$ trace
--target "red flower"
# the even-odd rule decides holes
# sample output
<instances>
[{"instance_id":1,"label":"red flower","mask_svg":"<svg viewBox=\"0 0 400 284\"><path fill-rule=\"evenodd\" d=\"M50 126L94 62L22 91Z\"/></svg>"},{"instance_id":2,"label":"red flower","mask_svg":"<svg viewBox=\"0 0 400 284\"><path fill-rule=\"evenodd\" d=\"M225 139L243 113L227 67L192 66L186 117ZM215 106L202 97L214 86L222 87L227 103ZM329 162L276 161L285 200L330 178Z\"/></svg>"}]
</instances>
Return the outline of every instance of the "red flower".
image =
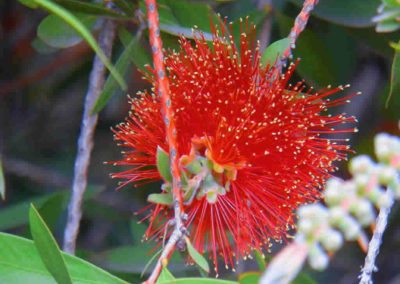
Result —
<instances>
[{"instance_id":1,"label":"red flower","mask_svg":"<svg viewBox=\"0 0 400 284\"><path fill-rule=\"evenodd\" d=\"M332 116L325 113L328 108L346 102L346 97L333 100L326 99L344 88L330 88L317 92L306 88L302 81L292 86L288 82L296 68L293 63L281 77L274 67L261 67L258 49L252 50L253 42L242 33L239 50L235 47L232 37L215 36L211 48L202 37L196 39L194 47L185 37L180 40L181 51L168 53L165 62L169 78L173 110L177 128L178 150L184 183L184 207L192 243L201 252L208 252L217 266L217 256L222 256L226 265L234 266L234 260L248 255L252 249L268 248L271 239L280 240L285 238L287 230L293 226L293 212L299 205L317 200L320 196L319 190L330 173L336 169L332 162L345 158L348 147L338 140L330 140L326 135L341 132L352 132L355 128L335 129L337 125L355 120L342 114ZM169 149L165 140L165 129L160 110L160 101L153 91L140 93L138 98L131 99L132 110L125 122L117 126L114 138L130 150L115 164L130 166L128 170L112 175L116 178L124 179L123 185L140 182L159 181L161 177L156 167L156 148ZM173 215L171 206L157 204L151 209L148 236L162 237L167 221ZM163 193L169 194L169 182L164 180ZM156 79L150 75L149 79L156 90Z\"/></svg>"}]
</instances>

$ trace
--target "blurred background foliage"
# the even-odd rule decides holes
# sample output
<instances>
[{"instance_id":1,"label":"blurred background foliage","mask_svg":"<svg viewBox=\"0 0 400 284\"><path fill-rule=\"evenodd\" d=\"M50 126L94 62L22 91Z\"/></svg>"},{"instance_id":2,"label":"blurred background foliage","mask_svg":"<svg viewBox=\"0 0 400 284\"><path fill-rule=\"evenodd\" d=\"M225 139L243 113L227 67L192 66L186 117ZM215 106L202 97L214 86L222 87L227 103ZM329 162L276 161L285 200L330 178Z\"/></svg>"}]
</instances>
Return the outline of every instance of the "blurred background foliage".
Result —
<instances>
[{"instance_id":1,"label":"blurred background foliage","mask_svg":"<svg viewBox=\"0 0 400 284\"><path fill-rule=\"evenodd\" d=\"M93 51L80 35L60 18L40 9L33 9L35 1L25 0L16 1L0 0L0 149L7 198L0 202L0 230L31 238L27 228L29 205L34 203L58 240L62 239L81 118L84 98L94 55ZM116 192L117 182L109 178L109 173L117 169L102 163L119 159L120 155L112 137L111 127L124 119L129 109L126 94L134 95L137 91L149 87L139 71L146 72L142 65L151 62L143 1L117 0L111 1L52 0L77 17L96 37L100 29L99 20L103 18L113 19L118 25L118 34L114 44L112 62L129 86L124 92L113 76L109 76L100 100L96 105L95 111L101 111L89 174L89 189L85 197L83 218L78 244L78 255L129 281L139 282L141 273L152 254L153 243L141 242L146 225L136 223L140 218L133 213L144 207L147 194L158 190L159 185L150 184L138 188L126 187ZM400 63L396 61L391 74L391 68L400 35L398 30L400 4L396 1L383 1L378 18L372 20L381 4L379 0L321 0L307 27L298 40L293 58L301 58L295 79L304 78L311 87L322 88L328 85L352 84L346 93L363 92L353 98L351 103L333 111L354 114L359 120L359 132L350 137L352 146L359 153L372 154L372 137L381 130L398 135L398 121L400 117L400 99L398 77ZM217 21L217 13L235 23L248 16L250 21L257 25L257 35L263 48L269 43L286 37L302 4L302 0L221 0L217 1L159 0L161 34L165 49L178 49L178 35L192 36L192 26L196 26L205 33L206 38L210 37L210 19ZM356 283L364 256L356 244L348 244L346 248L333 257L330 267L324 272L310 272L317 283ZM399 209L395 206L378 262L379 271L376 275L376 283L399 283L400 242ZM185 266L177 252L169 269L176 275L199 275L194 266ZM237 274L257 269L256 260L249 260L239 263ZM237 279L236 274L226 270L221 278ZM347 177L347 170L344 163L338 175ZM238 23L232 30L237 39L240 32ZM392 97L384 106L392 87ZM275 245L272 251L277 251L281 245ZM376 21L379 31L387 33L376 33Z\"/></svg>"}]
</instances>

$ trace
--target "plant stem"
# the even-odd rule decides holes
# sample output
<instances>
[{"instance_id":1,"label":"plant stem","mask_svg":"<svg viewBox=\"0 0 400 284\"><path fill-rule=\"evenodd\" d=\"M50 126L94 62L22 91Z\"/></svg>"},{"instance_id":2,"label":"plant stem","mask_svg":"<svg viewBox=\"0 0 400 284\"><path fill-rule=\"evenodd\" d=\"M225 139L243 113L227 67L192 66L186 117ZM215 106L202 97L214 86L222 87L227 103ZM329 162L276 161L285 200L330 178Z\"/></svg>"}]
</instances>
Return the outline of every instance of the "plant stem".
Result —
<instances>
[{"instance_id":1,"label":"plant stem","mask_svg":"<svg viewBox=\"0 0 400 284\"><path fill-rule=\"evenodd\" d=\"M290 43L289 47L282 53L282 57L280 61L276 64L280 67L285 64L286 60L292 57L292 50L293 48L294 50L297 39L301 33L305 28L311 13L315 6L318 4L319 0L305 0L302 9L299 14L296 18L293 26L288 36Z\"/></svg>"},{"instance_id":2,"label":"plant stem","mask_svg":"<svg viewBox=\"0 0 400 284\"><path fill-rule=\"evenodd\" d=\"M73 183L72 188L72 194L68 209L68 216L67 223L64 234L64 242L63 247L64 251L71 254L75 254L76 240L78 235L80 222L82 215L82 205L83 195L87 186L87 179L88 169L90 162L90 158L93 147L93 138L98 118L98 114L92 114L92 110L96 101L101 93L105 79L106 69L100 58L96 55L94 59L93 67L90 76L88 89L85 100L83 118L82 116L81 130L78 142L78 151L75 162ZM110 20L104 20L99 37L99 42L100 46L108 58L111 56L112 48L115 35L116 24Z\"/></svg>"},{"instance_id":3,"label":"plant stem","mask_svg":"<svg viewBox=\"0 0 400 284\"><path fill-rule=\"evenodd\" d=\"M375 267L376 258L379 253L380 246L382 242L383 235L387 225L389 215L392 207L394 203L394 197L392 192L389 187L386 192L386 196L390 201L386 206L382 206L378 215L376 223L376 227L371 240L368 247L368 252L366 257L364 266L361 271L362 271L360 278L360 284L372 284L373 282L372 277L372 273L377 270L376 265Z\"/></svg>"},{"instance_id":4,"label":"plant stem","mask_svg":"<svg viewBox=\"0 0 400 284\"><path fill-rule=\"evenodd\" d=\"M175 228L164 249L159 259L155 268L146 283L150 284L155 283L161 271L162 263L166 261L173 251L177 243L182 237L186 230L184 226L182 218L183 214L183 202L181 192L181 186L180 173L177 149L177 133L175 125L169 87L169 81L165 70L162 46L162 42L160 37L159 22L156 0L146 0L147 14L150 38L150 43L152 50L154 67L157 78L157 84L156 89L162 104L161 111L165 123L166 131L166 139L168 144L171 163L173 180L173 188L172 192L174 203L174 220Z\"/></svg>"}]
</instances>

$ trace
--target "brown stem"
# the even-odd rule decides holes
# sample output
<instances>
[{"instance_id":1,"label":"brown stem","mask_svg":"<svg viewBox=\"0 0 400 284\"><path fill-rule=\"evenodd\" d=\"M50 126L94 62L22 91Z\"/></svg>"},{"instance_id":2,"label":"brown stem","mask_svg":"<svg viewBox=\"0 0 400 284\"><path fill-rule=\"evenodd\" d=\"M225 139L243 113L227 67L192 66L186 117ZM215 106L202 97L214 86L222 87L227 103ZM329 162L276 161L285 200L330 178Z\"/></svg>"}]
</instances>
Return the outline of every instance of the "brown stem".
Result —
<instances>
[{"instance_id":1,"label":"brown stem","mask_svg":"<svg viewBox=\"0 0 400 284\"><path fill-rule=\"evenodd\" d=\"M75 254L76 240L78 235L80 222L82 215L82 205L83 195L87 186L87 176L93 144L93 138L98 118L98 114L92 114L92 110L96 101L101 93L104 84L106 69L100 58L96 55L94 61L89 81L89 87L86 95L80 135L78 141L78 151L75 162L73 183L72 188L72 196L69 204L68 213L68 219L64 234L64 241L63 248L65 252ZM99 37L99 43L107 57L111 56L116 27L115 23L110 20L105 20L102 27Z\"/></svg>"}]
</instances>

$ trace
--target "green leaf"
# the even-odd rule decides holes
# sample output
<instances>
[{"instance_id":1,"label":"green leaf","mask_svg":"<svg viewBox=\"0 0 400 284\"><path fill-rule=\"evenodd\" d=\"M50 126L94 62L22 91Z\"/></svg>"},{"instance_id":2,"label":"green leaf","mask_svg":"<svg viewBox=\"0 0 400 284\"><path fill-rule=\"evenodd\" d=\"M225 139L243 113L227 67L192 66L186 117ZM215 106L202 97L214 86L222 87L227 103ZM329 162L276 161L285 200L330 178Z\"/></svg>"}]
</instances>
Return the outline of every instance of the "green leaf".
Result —
<instances>
[{"instance_id":1,"label":"green leaf","mask_svg":"<svg viewBox=\"0 0 400 284\"><path fill-rule=\"evenodd\" d=\"M291 284L316 284L318 283L307 274L303 272L300 272L297 277L293 280Z\"/></svg>"},{"instance_id":2,"label":"green leaf","mask_svg":"<svg viewBox=\"0 0 400 284\"><path fill-rule=\"evenodd\" d=\"M6 195L5 182L3 170L1 158L0 161L0 195L3 200L5 200Z\"/></svg>"},{"instance_id":3,"label":"green leaf","mask_svg":"<svg viewBox=\"0 0 400 284\"><path fill-rule=\"evenodd\" d=\"M10 283L45 284L55 284L54 279L48 271L41 260L37 250L33 242L29 240L16 236L4 233L0 233L0 283ZM77 257L62 253L64 259L69 271L74 284L128 284L126 281L122 280L95 266Z\"/></svg>"},{"instance_id":4,"label":"green leaf","mask_svg":"<svg viewBox=\"0 0 400 284\"><path fill-rule=\"evenodd\" d=\"M188 38L193 38L192 28L195 26L204 33L206 40L211 40L212 38L210 26L210 19L213 19L214 23L218 22L218 18L209 5L202 3L186 1L187 0L161 0L156 2L158 2L160 26L160 30L166 33L177 36L183 35ZM146 12L144 1L140 1L141 11Z\"/></svg>"},{"instance_id":5,"label":"green leaf","mask_svg":"<svg viewBox=\"0 0 400 284\"><path fill-rule=\"evenodd\" d=\"M55 15L49 15L41 21L38 27L37 33L38 37L42 40L48 45L52 47L61 48L65 48L73 46L79 43L83 40L82 36L70 25L61 18ZM94 16L78 13L74 14L85 27L87 29L92 30L98 18Z\"/></svg>"},{"instance_id":6,"label":"green leaf","mask_svg":"<svg viewBox=\"0 0 400 284\"><path fill-rule=\"evenodd\" d=\"M39 6L35 3L35 1L33 0L18 0L20 3L30 8L35 9Z\"/></svg>"},{"instance_id":7,"label":"green leaf","mask_svg":"<svg viewBox=\"0 0 400 284\"><path fill-rule=\"evenodd\" d=\"M160 194L150 194L147 199L147 201L152 203L164 205L172 205L173 203L173 199L171 194L167 193L162 193Z\"/></svg>"},{"instance_id":8,"label":"green leaf","mask_svg":"<svg viewBox=\"0 0 400 284\"><path fill-rule=\"evenodd\" d=\"M163 282L160 284L238 284L238 282L231 281L227 280L223 280L212 278L176 278L176 279L168 281Z\"/></svg>"},{"instance_id":9,"label":"green leaf","mask_svg":"<svg viewBox=\"0 0 400 284\"><path fill-rule=\"evenodd\" d=\"M8 230L14 228L28 224L28 214L30 207L30 203L34 204L38 208L42 206L50 199L58 195L60 193L51 194L39 197L28 199L30 200L20 202L16 204L11 204L4 208L0 209L0 231ZM86 201L91 199L99 194L104 188L95 186L89 186L88 190L85 192L84 199ZM64 200L69 197L69 191L63 191ZM65 203L63 209L65 209Z\"/></svg>"},{"instance_id":10,"label":"green leaf","mask_svg":"<svg viewBox=\"0 0 400 284\"><path fill-rule=\"evenodd\" d=\"M53 194L37 198L33 198L27 201L25 201L15 204L10 205L0 210L0 230L4 231L24 225L28 223L28 218L27 218L31 202L37 206L40 206L46 202L50 198L55 195Z\"/></svg>"},{"instance_id":11,"label":"green leaf","mask_svg":"<svg viewBox=\"0 0 400 284\"><path fill-rule=\"evenodd\" d=\"M112 64L99 46L94 38L88 29L79 20L76 16L64 8L48 0L34 0L36 3L53 14L61 18L70 25L83 37L96 53L101 60L120 85L123 90L127 89L126 83L122 77Z\"/></svg>"},{"instance_id":12,"label":"green leaf","mask_svg":"<svg viewBox=\"0 0 400 284\"><path fill-rule=\"evenodd\" d=\"M99 15L104 16L111 17L122 20L131 20L132 18L125 15L119 13L100 4L81 1L73 0L55 0L53 1L67 9L81 13L92 15Z\"/></svg>"},{"instance_id":13,"label":"green leaf","mask_svg":"<svg viewBox=\"0 0 400 284\"><path fill-rule=\"evenodd\" d=\"M125 48L129 48L128 47L133 41L134 45L134 48L130 54L129 59L135 64L137 68L143 72L148 72L148 71L144 66L151 63L152 61L151 55L148 52L144 47L143 43L141 43L139 39L137 39L128 31L125 28L121 27L118 33L119 37Z\"/></svg>"},{"instance_id":14,"label":"green leaf","mask_svg":"<svg viewBox=\"0 0 400 284\"><path fill-rule=\"evenodd\" d=\"M260 272L246 272L239 275L239 283L242 284L250 284L259 283L259 281L261 274Z\"/></svg>"},{"instance_id":15,"label":"green leaf","mask_svg":"<svg viewBox=\"0 0 400 284\"><path fill-rule=\"evenodd\" d=\"M283 38L283 39L275 41L275 42L269 45L263 53L261 59L261 63L265 66L273 66L286 49L289 48L290 44L290 40L287 38Z\"/></svg>"},{"instance_id":16,"label":"green leaf","mask_svg":"<svg viewBox=\"0 0 400 284\"><path fill-rule=\"evenodd\" d=\"M258 250L254 250L254 253L256 261L258 265L260 271L264 271L266 268L266 262L262 252Z\"/></svg>"},{"instance_id":17,"label":"green leaf","mask_svg":"<svg viewBox=\"0 0 400 284\"><path fill-rule=\"evenodd\" d=\"M55 240L50 231L36 209L32 204L31 206L29 216L31 232L34 242L42 261L48 270L54 278L59 284L73 284L67 268L63 257Z\"/></svg>"},{"instance_id":18,"label":"green leaf","mask_svg":"<svg viewBox=\"0 0 400 284\"><path fill-rule=\"evenodd\" d=\"M46 223L48 227L50 230L54 229L61 214L64 210L66 206L66 194L62 193L57 193L44 202L38 209L40 214Z\"/></svg>"},{"instance_id":19,"label":"green leaf","mask_svg":"<svg viewBox=\"0 0 400 284\"><path fill-rule=\"evenodd\" d=\"M126 0L113 0L113 3L119 8L127 14L132 15L136 14L135 13L135 8L131 2L132 1Z\"/></svg>"},{"instance_id":20,"label":"green leaf","mask_svg":"<svg viewBox=\"0 0 400 284\"><path fill-rule=\"evenodd\" d=\"M301 57L301 61L296 68L297 72L305 79L313 85L317 85L317 87L324 87L328 85L337 83L337 79L335 75L335 60L328 51L329 48L320 35L307 28L306 30L302 32L296 43L296 47L293 52L295 58ZM277 14L277 19L282 36L288 34L293 23L293 19L281 14Z\"/></svg>"},{"instance_id":21,"label":"green leaf","mask_svg":"<svg viewBox=\"0 0 400 284\"><path fill-rule=\"evenodd\" d=\"M157 148L157 157L156 155L157 168L160 174L165 181L172 183L172 179L170 163L169 154L165 151L159 146Z\"/></svg>"},{"instance_id":22,"label":"green leaf","mask_svg":"<svg viewBox=\"0 0 400 284\"><path fill-rule=\"evenodd\" d=\"M122 52L115 65L116 68L120 74L125 75L129 69L131 60L140 70L145 71L144 65L150 62L148 54L142 45L139 38L131 36L129 32L122 28L123 31L119 33L123 35L119 37L124 38L123 43L125 47L124 51ZM118 89L118 84L113 76L108 76L104 86L103 91L97 100L93 109L92 113L97 113L102 110L110 99L115 93Z\"/></svg>"},{"instance_id":23,"label":"green leaf","mask_svg":"<svg viewBox=\"0 0 400 284\"><path fill-rule=\"evenodd\" d=\"M175 278L172 274L167 268L168 267L163 267L163 268L159 277L157 280L156 284L161 284L161 283L174 280Z\"/></svg>"},{"instance_id":24,"label":"green leaf","mask_svg":"<svg viewBox=\"0 0 400 284\"><path fill-rule=\"evenodd\" d=\"M400 96L400 50L396 50L391 69L391 75L390 90L389 95L386 101L386 107L388 107L390 99L394 95Z\"/></svg>"},{"instance_id":25,"label":"green leaf","mask_svg":"<svg viewBox=\"0 0 400 284\"><path fill-rule=\"evenodd\" d=\"M189 239L189 238L186 237L185 239L189 255L198 266L208 273L209 273L210 267L209 269L209 265L206 259L194 248Z\"/></svg>"},{"instance_id":26,"label":"green leaf","mask_svg":"<svg viewBox=\"0 0 400 284\"><path fill-rule=\"evenodd\" d=\"M211 7L207 4L195 2L191 2L184 0L165 0L167 6L171 9L172 13L182 27L192 28L196 26L201 30L210 32L210 18L213 14Z\"/></svg>"},{"instance_id":27,"label":"green leaf","mask_svg":"<svg viewBox=\"0 0 400 284\"><path fill-rule=\"evenodd\" d=\"M147 263L154 257L154 261L158 256L160 254L153 250L155 247L147 243L143 243L133 246L122 246L110 249L94 255L90 258L92 262L108 270L120 273L132 273L139 274L143 272ZM193 270L193 265L192 267L184 265L184 261L179 253L174 253L170 259L169 264L169 269L174 272L182 271ZM155 263L151 263L150 266Z\"/></svg>"},{"instance_id":28,"label":"green leaf","mask_svg":"<svg viewBox=\"0 0 400 284\"><path fill-rule=\"evenodd\" d=\"M366 27L373 26L372 17L376 15L376 10L380 3L380 0L365 0L361 1L343 0L325 0L323 1L319 1L319 3L313 11L313 15L336 24L351 27ZM299 6L303 5L304 0L290 0Z\"/></svg>"}]
</instances>

